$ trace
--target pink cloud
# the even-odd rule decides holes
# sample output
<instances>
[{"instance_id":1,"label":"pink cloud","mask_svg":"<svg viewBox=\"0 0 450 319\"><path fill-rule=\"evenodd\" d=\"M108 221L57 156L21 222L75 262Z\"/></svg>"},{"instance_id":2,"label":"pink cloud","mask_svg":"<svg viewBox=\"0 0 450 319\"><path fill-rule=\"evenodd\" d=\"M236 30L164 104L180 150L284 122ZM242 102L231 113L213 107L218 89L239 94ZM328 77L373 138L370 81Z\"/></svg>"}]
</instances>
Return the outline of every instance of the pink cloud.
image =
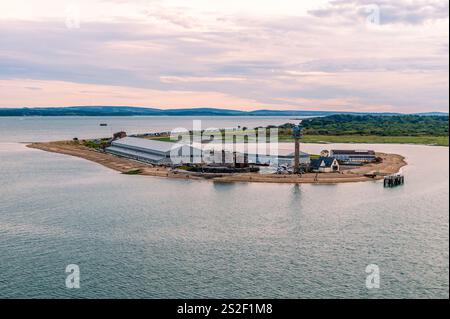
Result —
<instances>
[{"instance_id":1,"label":"pink cloud","mask_svg":"<svg viewBox=\"0 0 450 319\"><path fill-rule=\"evenodd\" d=\"M167 91L116 86L77 83L60 81L27 80L16 79L12 80L0 80L0 94L2 98L2 104L7 107L33 107L44 106L49 107L83 105L123 105L164 108L180 108L213 107L248 110L262 108L263 105L253 100L245 99L218 92L174 91ZM30 87L36 88L30 91Z\"/></svg>"}]
</instances>

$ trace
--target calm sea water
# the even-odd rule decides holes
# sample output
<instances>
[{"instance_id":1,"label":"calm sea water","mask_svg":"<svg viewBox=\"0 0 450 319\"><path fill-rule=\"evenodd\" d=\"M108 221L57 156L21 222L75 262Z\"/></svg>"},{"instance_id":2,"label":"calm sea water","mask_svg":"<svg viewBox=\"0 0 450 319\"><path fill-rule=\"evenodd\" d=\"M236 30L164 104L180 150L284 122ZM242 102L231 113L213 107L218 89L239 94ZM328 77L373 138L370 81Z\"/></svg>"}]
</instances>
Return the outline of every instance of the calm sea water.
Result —
<instances>
[{"instance_id":1,"label":"calm sea water","mask_svg":"<svg viewBox=\"0 0 450 319\"><path fill-rule=\"evenodd\" d=\"M332 185L221 184L204 181L182 181L140 176L125 176L96 164L81 159L29 149L17 142L96 136L103 131L98 125L105 118L50 118L0 119L0 297L41 298L386 298L449 298L449 148L405 145L332 145L328 147L368 148L405 155L409 164L405 169L406 185L395 189L383 189L381 182ZM116 118L105 120L115 129L122 129L132 132L155 131L172 128L169 119L153 118ZM284 123L287 119L221 118L206 120L214 126L250 126ZM65 289L65 267L69 264L79 264L81 272L81 287L78 291ZM370 290L366 289L366 267L371 263L380 267L381 289ZM304 151L319 152L325 145L302 145ZM178 118L176 125L190 123L190 119Z\"/></svg>"},{"instance_id":2,"label":"calm sea water","mask_svg":"<svg viewBox=\"0 0 450 319\"><path fill-rule=\"evenodd\" d=\"M121 131L125 131L131 134L168 131L178 128L193 129L193 118L177 116L172 117L166 116L159 117L55 117L51 118L45 117L18 117L0 118L0 142L9 142L13 141L20 142L52 141L56 139L88 138L109 137L115 132ZM282 118L284 117L196 117L195 120L200 120L203 129L214 128L229 128L238 126L252 128L260 126L275 125L280 125L302 117ZM109 124L105 127L99 125L103 123Z\"/></svg>"}]
</instances>

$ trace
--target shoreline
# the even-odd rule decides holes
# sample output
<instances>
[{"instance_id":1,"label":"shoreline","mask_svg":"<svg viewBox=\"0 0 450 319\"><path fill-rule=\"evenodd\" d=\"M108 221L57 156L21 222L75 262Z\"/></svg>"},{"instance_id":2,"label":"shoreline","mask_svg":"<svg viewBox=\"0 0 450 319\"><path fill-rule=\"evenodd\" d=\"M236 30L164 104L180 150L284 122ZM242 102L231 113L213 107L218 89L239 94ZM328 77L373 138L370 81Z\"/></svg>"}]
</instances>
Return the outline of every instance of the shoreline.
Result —
<instances>
[{"instance_id":1,"label":"shoreline","mask_svg":"<svg viewBox=\"0 0 450 319\"><path fill-rule=\"evenodd\" d=\"M276 183L284 183L297 184L301 183L316 184L328 184L375 181L383 179L383 175L388 175L398 173L402 167L406 166L407 164L403 156L396 154L377 153L377 155L383 159L383 163L374 163L362 166L357 168L345 170L339 173L319 173L316 180L316 173L306 173L301 176L252 173L218 174L192 173L143 163L130 159L109 154L94 150L85 146L69 141L61 141L59 142L35 143L27 144L26 147L39 150L82 158L119 172L125 174L135 171L139 171L138 175L160 177L178 179L207 180L226 183L237 182ZM380 174L374 178L363 175L374 173Z\"/></svg>"}]
</instances>

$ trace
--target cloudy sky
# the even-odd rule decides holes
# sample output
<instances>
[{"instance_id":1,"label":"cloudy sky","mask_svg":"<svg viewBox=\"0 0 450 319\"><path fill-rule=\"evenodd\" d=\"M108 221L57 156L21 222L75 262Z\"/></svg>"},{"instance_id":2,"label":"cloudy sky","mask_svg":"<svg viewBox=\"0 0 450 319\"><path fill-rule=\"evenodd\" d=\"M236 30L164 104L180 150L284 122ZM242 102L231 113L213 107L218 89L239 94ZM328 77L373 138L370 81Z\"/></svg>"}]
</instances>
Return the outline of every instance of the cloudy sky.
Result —
<instances>
[{"instance_id":1,"label":"cloudy sky","mask_svg":"<svg viewBox=\"0 0 450 319\"><path fill-rule=\"evenodd\" d=\"M448 111L449 95L449 32L448 1L434 0L336 0L332 1L268 0L47 0L0 1L0 107L94 105L126 105L164 108L211 107L248 110L265 109L420 112L427 111Z\"/></svg>"}]
</instances>

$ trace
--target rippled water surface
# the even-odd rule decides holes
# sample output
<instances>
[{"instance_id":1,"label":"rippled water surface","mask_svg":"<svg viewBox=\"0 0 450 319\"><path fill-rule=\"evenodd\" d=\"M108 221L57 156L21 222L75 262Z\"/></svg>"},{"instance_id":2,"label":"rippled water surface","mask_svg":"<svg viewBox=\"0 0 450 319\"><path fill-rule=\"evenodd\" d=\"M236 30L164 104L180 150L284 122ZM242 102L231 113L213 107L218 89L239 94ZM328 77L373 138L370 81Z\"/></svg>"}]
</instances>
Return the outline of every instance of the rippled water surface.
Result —
<instances>
[{"instance_id":1,"label":"rippled water surface","mask_svg":"<svg viewBox=\"0 0 450 319\"><path fill-rule=\"evenodd\" d=\"M87 137L98 133L100 119L67 118L63 120L43 118L18 120L27 124L11 125L11 119L0 119L0 297L171 298L264 298L449 298L449 191L448 148L405 145L334 145L329 147L368 148L405 155L409 164L405 169L406 185L395 189L384 189L380 182L325 185L222 184L205 181L182 181L140 176L125 176L96 164L81 159L29 149L17 142L71 138L75 129L78 136ZM149 127L171 129L159 119L125 119L115 119L114 127L137 132ZM81 290L65 289L65 266L77 263L81 269ZM378 264L381 274L381 288L368 291L365 285L366 276L365 269L368 264ZM210 120L214 126L233 126L237 119ZM325 145L302 145L304 151L319 152ZM257 126L258 119L240 119L238 124ZM273 119L274 124L285 123L287 119ZM270 119L259 119L262 124L270 124Z\"/></svg>"}]
</instances>

